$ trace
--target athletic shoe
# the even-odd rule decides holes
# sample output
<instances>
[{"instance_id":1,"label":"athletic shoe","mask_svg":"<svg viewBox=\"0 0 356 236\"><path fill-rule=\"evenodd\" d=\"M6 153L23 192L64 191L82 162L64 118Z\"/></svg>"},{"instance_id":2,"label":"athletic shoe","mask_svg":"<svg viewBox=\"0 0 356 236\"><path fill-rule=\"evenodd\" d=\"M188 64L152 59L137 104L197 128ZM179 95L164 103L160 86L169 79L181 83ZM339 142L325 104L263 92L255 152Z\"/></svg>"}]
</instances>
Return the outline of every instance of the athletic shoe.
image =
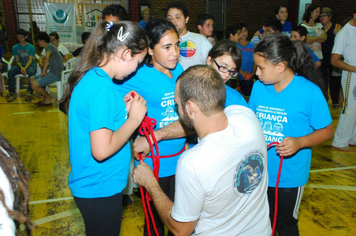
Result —
<instances>
[{"instance_id":1,"label":"athletic shoe","mask_svg":"<svg viewBox=\"0 0 356 236\"><path fill-rule=\"evenodd\" d=\"M31 101L33 98L33 94L32 96L31 92L27 91L24 97L25 100L27 101Z\"/></svg>"},{"instance_id":2,"label":"athletic shoe","mask_svg":"<svg viewBox=\"0 0 356 236\"><path fill-rule=\"evenodd\" d=\"M17 98L17 94L15 93L11 94L10 95L7 99L7 102L12 102Z\"/></svg>"}]
</instances>

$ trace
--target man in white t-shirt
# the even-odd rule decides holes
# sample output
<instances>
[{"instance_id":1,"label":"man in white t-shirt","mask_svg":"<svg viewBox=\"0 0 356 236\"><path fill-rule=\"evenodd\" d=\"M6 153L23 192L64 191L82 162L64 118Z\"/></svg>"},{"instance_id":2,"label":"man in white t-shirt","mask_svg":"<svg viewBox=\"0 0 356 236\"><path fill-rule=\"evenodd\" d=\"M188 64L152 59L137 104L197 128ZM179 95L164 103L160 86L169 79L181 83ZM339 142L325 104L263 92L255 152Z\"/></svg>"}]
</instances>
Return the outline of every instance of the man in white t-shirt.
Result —
<instances>
[{"instance_id":1,"label":"man in white t-shirt","mask_svg":"<svg viewBox=\"0 0 356 236\"><path fill-rule=\"evenodd\" d=\"M175 90L175 99L182 120L187 127L195 129L199 137L200 141L195 147L184 152L178 162L176 176L176 189L174 203L170 201L160 188L150 167L143 162L134 170L133 178L136 183L146 188L151 197L162 220L172 233L176 235L196 235L200 234L209 235L271 235L271 231L267 198L267 155L266 146L262 130L258 120L253 112L248 108L236 105L229 106L224 110L226 95L224 83L217 71L207 66L202 65L190 67L179 78Z\"/></svg>"},{"instance_id":2,"label":"man in white t-shirt","mask_svg":"<svg viewBox=\"0 0 356 236\"><path fill-rule=\"evenodd\" d=\"M188 31L187 26L189 19L189 15L188 10L185 4L178 1L169 3L166 9L166 16L168 20L172 22L175 26L179 34L181 40L180 45L180 56L178 62L182 65L185 70L191 66L201 64L205 65L208 54L212 46L206 37L200 34L195 33Z\"/></svg>"},{"instance_id":3,"label":"man in white t-shirt","mask_svg":"<svg viewBox=\"0 0 356 236\"><path fill-rule=\"evenodd\" d=\"M332 144L333 147L339 150L347 152L356 152L351 146L356 147L356 10L355 8L352 18L339 32L336 36L334 45L332 51L331 61L332 65L343 70L341 83L344 97L344 102L338 125L335 134Z\"/></svg>"}]
</instances>

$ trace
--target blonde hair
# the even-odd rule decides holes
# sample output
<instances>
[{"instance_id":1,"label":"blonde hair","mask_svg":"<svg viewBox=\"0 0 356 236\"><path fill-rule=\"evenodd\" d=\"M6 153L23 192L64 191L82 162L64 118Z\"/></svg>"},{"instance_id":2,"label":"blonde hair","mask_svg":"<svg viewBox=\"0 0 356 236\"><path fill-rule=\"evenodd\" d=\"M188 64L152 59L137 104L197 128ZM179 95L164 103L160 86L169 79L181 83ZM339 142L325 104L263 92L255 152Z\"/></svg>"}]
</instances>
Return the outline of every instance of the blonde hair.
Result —
<instances>
[{"instance_id":1,"label":"blonde hair","mask_svg":"<svg viewBox=\"0 0 356 236\"><path fill-rule=\"evenodd\" d=\"M149 8L145 8L141 11L141 15L144 16L144 14L146 11L150 12L150 9Z\"/></svg>"}]
</instances>

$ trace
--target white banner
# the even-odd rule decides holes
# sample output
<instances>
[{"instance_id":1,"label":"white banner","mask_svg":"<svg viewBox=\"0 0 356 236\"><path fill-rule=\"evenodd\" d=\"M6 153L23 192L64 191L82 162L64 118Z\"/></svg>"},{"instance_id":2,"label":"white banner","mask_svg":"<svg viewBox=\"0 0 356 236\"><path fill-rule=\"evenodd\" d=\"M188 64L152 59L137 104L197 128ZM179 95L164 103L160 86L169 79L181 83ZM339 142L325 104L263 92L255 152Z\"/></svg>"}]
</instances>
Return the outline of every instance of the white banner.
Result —
<instances>
[{"instance_id":1,"label":"white banner","mask_svg":"<svg viewBox=\"0 0 356 236\"><path fill-rule=\"evenodd\" d=\"M102 21L103 21L102 16L102 12L105 7L109 5L108 4L104 4L86 3L82 3L82 28L83 32L92 32L97 24Z\"/></svg>"},{"instance_id":2,"label":"white banner","mask_svg":"<svg viewBox=\"0 0 356 236\"><path fill-rule=\"evenodd\" d=\"M46 24L46 32L49 33L54 31L58 33L60 38L60 43L77 43L76 30L75 8L75 4L63 3L44 3L45 8Z\"/></svg>"}]
</instances>

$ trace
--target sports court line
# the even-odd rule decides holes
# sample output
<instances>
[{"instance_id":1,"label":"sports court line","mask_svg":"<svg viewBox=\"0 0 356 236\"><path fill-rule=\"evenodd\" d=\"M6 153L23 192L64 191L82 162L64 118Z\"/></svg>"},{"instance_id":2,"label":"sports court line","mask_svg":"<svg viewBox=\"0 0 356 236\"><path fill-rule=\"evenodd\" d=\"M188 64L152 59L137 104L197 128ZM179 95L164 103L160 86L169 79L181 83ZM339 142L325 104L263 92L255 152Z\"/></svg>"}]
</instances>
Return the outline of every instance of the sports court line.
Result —
<instances>
[{"instance_id":1,"label":"sports court line","mask_svg":"<svg viewBox=\"0 0 356 236\"><path fill-rule=\"evenodd\" d=\"M13 115L26 114L32 114L35 112L31 111L33 112L16 112L12 113Z\"/></svg>"},{"instance_id":2,"label":"sports court line","mask_svg":"<svg viewBox=\"0 0 356 236\"><path fill-rule=\"evenodd\" d=\"M59 110L49 110L46 112L62 112Z\"/></svg>"},{"instance_id":3,"label":"sports court line","mask_svg":"<svg viewBox=\"0 0 356 236\"><path fill-rule=\"evenodd\" d=\"M75 215L80 214L80 213L79 209L73 209L75 210L70 210L59 213L52 215L41 218L33 221L38 226L49 222L63 218ZM24 224L22 224L20 225L20 229L21 231L25 230L25 228Z\"/></svg>"},{"instance_id":4,"label":"sports court line","mask_svg":"<svg viewBox=\"0 0 356 236\"><path fill-rule=\"evenodd\" d=\"M64 197L64 198L48 199L44 200L32 201L29 202L30 205L35 204L45 203L52 202L62 201L71 200L74 198L72 197Z\"/></svg>"},{"instance_id":5,"label":"sports court line","mask_svg":"<svg viewBox=\"0 0 356 236\"><path fill-rule=\"evenodd\" d=\"M314 184L307 184L307 186L311 188L324 189L341 190L352 191L356 191L356 187L350 186L331 185Z\"/></svg>"},{"instance_id":6,"label":"sports court line","mask_svg":"<svg viewBox=\"0 0 356 236\"><path fill-rule=\"evenodd\" d=\"M320 172L331 171L345 170L350 169L356 169L356 166L352 166L348 167L342 167L332 168L324 169L310 170L310 173Z\"/></svg>"}]
</instances>

